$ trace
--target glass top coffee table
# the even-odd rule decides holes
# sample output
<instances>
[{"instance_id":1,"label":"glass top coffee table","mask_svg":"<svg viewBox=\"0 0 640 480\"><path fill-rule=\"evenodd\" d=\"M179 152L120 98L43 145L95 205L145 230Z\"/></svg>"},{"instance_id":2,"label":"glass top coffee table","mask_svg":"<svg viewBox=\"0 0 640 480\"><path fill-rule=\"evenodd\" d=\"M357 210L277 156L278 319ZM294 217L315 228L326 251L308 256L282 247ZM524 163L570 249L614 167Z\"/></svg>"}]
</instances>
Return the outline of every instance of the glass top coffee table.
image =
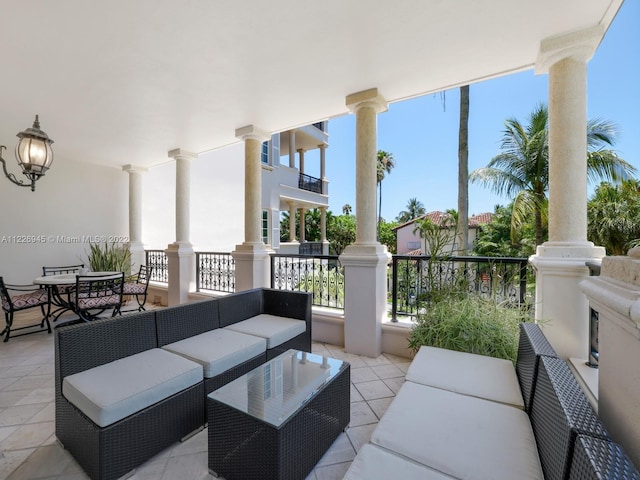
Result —
<instances>
[{"instance_id":1,"label":"glass top coffee table","mask_svg":"<svg viewBox=\"0 0 640 480\"><path fill-rule=\"evenodd\" d=\"M337 437L347 426L350 420L350 365L340 360L295 350L289 350L208 395L207 403L208 429L208 458L210 474L228 479L279 479L303 479L307 476Z\"/></svg>"}]
</instances>

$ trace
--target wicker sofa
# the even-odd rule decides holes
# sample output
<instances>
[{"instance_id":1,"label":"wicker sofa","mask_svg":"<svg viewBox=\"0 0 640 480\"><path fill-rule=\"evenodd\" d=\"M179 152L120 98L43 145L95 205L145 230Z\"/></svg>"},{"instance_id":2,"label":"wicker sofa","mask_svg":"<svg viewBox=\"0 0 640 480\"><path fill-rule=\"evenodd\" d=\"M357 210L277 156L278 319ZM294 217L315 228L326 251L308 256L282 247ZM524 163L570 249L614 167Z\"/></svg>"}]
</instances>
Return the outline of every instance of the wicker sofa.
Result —
<instances>
[{"instance_id":1,"label":"wicker sofa","mask_svg":"<svg viewBox=\"0 0 640 480\"><path fill-rule=\"evenodd\" d=\"M509 361L423 346L412 362L406 376L406 380L373 432L369 443L362 447L345 476L345 480L394 478L443 480L452 478L577 480L588 479L640 479L638 473L620 446L611 441L565 361L559 359L536 324L522 324L516 369Z\"/></svg>"},{"instance_id":2,"label":"wicker sofa","mask_svg":"<svg viewBox=\"0 0 640 480\"><path fill-rule=\"evenodd\" d=\"M206 422L205 399L207 394L289 348L311 351L311 294L267 289L255 289L209 300L85 323L62 326L55 330L55 388L56 436L92 479L117 479L168 446L202 428Z\"/></svg>"}]
</instances>

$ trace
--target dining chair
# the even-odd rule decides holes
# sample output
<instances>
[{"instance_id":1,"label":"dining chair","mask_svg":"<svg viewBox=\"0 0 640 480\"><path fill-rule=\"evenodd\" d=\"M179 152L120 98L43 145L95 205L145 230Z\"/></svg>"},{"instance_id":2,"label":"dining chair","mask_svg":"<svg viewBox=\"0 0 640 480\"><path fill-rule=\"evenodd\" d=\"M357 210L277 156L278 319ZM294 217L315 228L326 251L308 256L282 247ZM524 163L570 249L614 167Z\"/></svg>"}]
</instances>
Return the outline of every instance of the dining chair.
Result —
<instances>
[{"instance_id":1,"label":"dining chair","mask_svg":"<svg viewBox=\"0 0 640 480\"><path fill-rule=\"evenodd\" d=\"M33 285L18 285L6 284L1 276L0 278L0 298L5 317L6 327L0 332L0 336L4 334L4 342L7 342L10 338L44 331L46 326L46 331L51 334L51 327L49 321L49 296L47 290ZM39 323L13 328L14 312L40 307L43 317ZM27 329L32 329L39 326L39 329L12 335L12 332ZM10 290L18 293L13 295L8 294Z\"/></svg>"},{"instance_id":2,"label":"dining chair","mask_svg":"<svg viewBox=\"0 0 640 480\"><path fill-rule=\"evenodd\" d=\"M90 321L99 317L105 310L112 309L112 316L117 315L120 311L123 296L124 272L99 276L93 275L77 275L75 285L68 292L68 303L72 310L79 316L81 320Z\"/></svg>"},{"instance_id":3,"label":"dining chair","mask_svg":"<svg viewBox=\"0 0 640 480\"><path fill-rule=\"evenodd\" d=\"M55 301L56 298L60 299L60 296L64 296L67 295L69 288L73 288L73 284L66 285L62 285L46 286L51 291L49 296L51 304L58 308L48 314L53 318L53 322L56 322L61 315L68 310L67 306ZM73 273L78 274L84 269L84 264L78 264L80 265L57 266L42 266L44 276L67 274ZM57 289L57 292L51 292L53 288Z\"/></svg>"},{"instance_id":4,"label":"dining chair","mask_svg":"<svg viewBox=\"0 0 640 480\"><path fill-rule=\"evenodd\" d=\"M123 294L128 295L135 296L139 306L138 311L146 310L144 306L146 302L148 287L153 267L148 267L145 265L141 265L138 273L135 277L135 280L126 281L123 288Z\"/></svg>"}]
</instances>

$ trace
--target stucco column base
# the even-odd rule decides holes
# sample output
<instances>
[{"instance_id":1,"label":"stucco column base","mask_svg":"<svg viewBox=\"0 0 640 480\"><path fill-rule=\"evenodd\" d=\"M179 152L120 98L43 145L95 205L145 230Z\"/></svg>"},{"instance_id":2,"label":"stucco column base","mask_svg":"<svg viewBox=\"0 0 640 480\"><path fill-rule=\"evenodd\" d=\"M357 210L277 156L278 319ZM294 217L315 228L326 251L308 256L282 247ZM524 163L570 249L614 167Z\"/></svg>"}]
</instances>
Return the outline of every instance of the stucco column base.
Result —
<instances>
[{"instance_id":1,"label":"stucco column base","mask_svg":"<svg viewBox=\"0 0 640 480\"><path fill-rule=\"evenodd\" d=\"M382 353L382 340L381 324L387 315L387 266L391 259L391 255L387 251L385 246L378 244L365 245L359 244L348 245L339 258L345 272L345 319L344 324L345 346L345 352L376 358Z\"/></svg>"},{"instance_id":2,"label":"stucco column base","mask_svg":"<svg viewBox=\"0 0 640 480\"><path fill-rule=\"evenodd\" d=\"M195 254L191 242L175 242L167 246L166 254L168 261L168 306L176 305L188 302L188 298L189 292L195 290Z\"/></svg>"},{"instance_id":3,"label":"stucco column base","mask_svg":"<svg viewBox=\"0 0 640 480\"><path fill-rule=\"evenodd\" d=\"M268 287L271 285L270 278L270 256L273 252L265 247L263 243L246 243L236 245L236 249L231 254L235 261L235 281L236 291L241 291L256 288Z\"/></svg>"},{"instance_id":4,"label":"stucco column base","mask_svg":"<svg viewBox=\"0 0 640 480\"><path fill-rule=\"evenodd\" d=\"M599 361L598 398L598 414L614 441L621 444L635 465L640 465L640 371L638 367L640 363L640 250L634 249L629 252L630 256L605 257L602 261L600 277L590 277L581 283L580 287L589 300L590 306L599 313L599 332L598 339Z\"/></svg>"},{"instance_id":5,"label":"stucco column base","mask_svg":"<svg viewBox=\"0 0 640 480\"><path fill-rule=\"evenodd\" d=\"M589 321L588 300L580 290L579 283L590 275L586 262L605 257L605 248L593 246L590 242L569 243L565 242L549 242L537 247L537 252L529 259L536 271L535 318L558 355L564 358L588 358L589 344Z\"/></svg>"},{"instance_id":6,"label":"stucco column base","mask_svg":"<svg viewBox=\"0 0 640 480\"><path fill-rule=\"evenodd\" d=\"M146 261L146 256L144 248L144 244L140 241L131 241L128 245L129 250L131 254L131 274L134 274L138 272L141 265L145 265Z\"/></svg>"}]
</instances>

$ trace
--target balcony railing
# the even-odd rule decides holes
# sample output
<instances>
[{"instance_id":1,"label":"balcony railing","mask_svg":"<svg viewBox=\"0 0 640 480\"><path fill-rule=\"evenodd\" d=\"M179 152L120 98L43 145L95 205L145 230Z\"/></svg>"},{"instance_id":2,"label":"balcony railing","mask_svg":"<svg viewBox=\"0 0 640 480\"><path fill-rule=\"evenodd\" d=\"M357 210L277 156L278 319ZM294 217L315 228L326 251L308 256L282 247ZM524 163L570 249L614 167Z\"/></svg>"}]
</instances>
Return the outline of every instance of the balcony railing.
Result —
<instances>
[{"instance_id":1,"label":"balcony railing","mask_svg":"<svg viewBox=\"0 0 640 480\"><path fill-rule=\"evenodd\" d=\"M522 305L526 304L527 274L527 258L476 257L470 256L435 258L423 256L394 255L392 265L392 321L397 321L399 316L413 317L417 315L420 309L425 307L437 293L463 289L468 292L514 305Z\"/></svg>"},{"instance_id":2,"label":"balcony railing","mask_svg":"<svg viewBox=\"0 0 640 480\"><path fill-rule=\"evenodd\" d=\"M599 362L599 312L590 307L589 310L589 357L586 363L589 367L598 368ZM601 272L601 262L589 261L585 263L590 272L590 276L599 276Z\"/></svg>"},{"instance_id":3,"label":"balcony railing","mask_svg":"<svg viewBox=\"0 0 640 480\"><path fill-rule=\"evenodd\" d=\"M196 252L196 289L198 292L204 290L224 292L235 292L235 261L230 253L210 252Z\"/></svg>"},{"instance_id":4,"label":"balcony railing","mask_svg":"<svg viewBox=\"0 0 640 480\"><path fill-rule=\"evenodd\" d=\"M146 264L149 267L153 267L152 274L149 280L161 283L168 283L168 260L164 250L145 250Z\"/></svg>"},{"instance_id":5,"label":"balcony railing","mask_svg":"<svg viewBox=\"0 0 640 480\"><path fill-rule=\"evenodd\" d=\"M296 291L309 292L313 294L312 304L316 306L343 309L345 289L344 276L344 269L339 263L338 256L316 255L312 256L300 255L277 255L271 255L271 287L276 289Z\"/></svg>"},{"instance_id":6,"label":"balcony railing","mask_svg":"<svg viewBox=\"0 0 640 480\"><path fill-rule=\"evenodd\" d=\"M299 174L298 188L303 190L310 191L316 193L322 194L322 180L305 174Z\"/></svg>"}]
</instances>

